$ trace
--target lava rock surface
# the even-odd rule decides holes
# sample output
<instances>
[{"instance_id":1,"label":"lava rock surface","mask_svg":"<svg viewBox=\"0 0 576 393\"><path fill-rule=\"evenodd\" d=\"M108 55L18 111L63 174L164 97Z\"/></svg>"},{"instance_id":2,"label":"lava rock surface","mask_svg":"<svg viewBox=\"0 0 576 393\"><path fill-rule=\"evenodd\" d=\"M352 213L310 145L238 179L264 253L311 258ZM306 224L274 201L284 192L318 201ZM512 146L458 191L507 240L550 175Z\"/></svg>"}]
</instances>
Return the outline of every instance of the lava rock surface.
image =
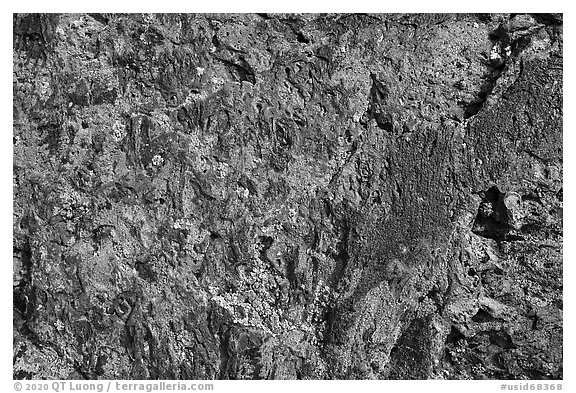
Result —
<instances>
[{"instance_id":1,"label":"lava rock surface","mask_svg":"<svg viewBox=\"0 0 576 393\"><path fill-rule=\"evenodd\" d=\"M559 14L369 14L155 14L21 14L13 16L13 262L14 379L562 379L562 213L563 21Z\"/></svg>"}]
</instances>

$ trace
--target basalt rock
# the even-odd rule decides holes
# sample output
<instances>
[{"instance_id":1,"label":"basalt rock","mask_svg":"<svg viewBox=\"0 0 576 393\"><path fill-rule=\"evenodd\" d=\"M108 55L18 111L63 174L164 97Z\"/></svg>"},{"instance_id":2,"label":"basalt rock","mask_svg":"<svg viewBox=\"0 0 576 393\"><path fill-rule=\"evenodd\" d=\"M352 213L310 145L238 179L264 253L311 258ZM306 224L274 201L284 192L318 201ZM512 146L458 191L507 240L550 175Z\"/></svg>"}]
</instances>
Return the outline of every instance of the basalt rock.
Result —
<instances>
[{"instance_id":1,"label":"basalt rock","mask_svg":"<svg viewBox=\"0 0 576 393\"><path fill-rule=\"evenodd\" d=\"M563 64L562 15L488 14L475 15L279 14L201 15L185 14L30 14L13 16L13 117L14 379L562 379L562 170Z\"/></svg>"}]
</instances>

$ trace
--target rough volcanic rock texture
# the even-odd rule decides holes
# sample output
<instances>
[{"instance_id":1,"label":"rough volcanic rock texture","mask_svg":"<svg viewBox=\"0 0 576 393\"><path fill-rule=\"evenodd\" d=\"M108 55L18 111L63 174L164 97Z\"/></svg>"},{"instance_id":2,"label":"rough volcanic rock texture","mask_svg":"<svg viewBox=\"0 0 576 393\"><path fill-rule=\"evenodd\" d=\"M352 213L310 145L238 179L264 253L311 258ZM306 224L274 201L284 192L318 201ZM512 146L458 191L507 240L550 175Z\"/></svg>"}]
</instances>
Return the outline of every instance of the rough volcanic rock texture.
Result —
<instances>
[{"instance_id":1,"label":"rough volcanic rock texture","mask_svg":"<svg viewBox=\"0 0 576 393\"><path fill-rule=\"evenodd\" d=\"M562 15L342 15L123 15L119 14L47 15L27 14L13 16L14 162L14 378L199 379L369 378L392 379L562 379Z\"/></svg>"}]
</instances>

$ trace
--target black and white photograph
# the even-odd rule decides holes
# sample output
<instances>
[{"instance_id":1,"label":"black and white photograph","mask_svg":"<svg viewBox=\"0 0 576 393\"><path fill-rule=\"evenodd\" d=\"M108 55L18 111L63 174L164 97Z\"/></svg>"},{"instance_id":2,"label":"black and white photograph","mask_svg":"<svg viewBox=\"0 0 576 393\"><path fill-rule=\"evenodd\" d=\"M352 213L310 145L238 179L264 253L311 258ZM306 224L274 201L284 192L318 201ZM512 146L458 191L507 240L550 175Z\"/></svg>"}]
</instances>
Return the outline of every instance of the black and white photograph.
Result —
<instances>
[{"instance_id":1,"label":"black and white photograph","mask_svg":"<svg viewBox=\"0 0 576 393\"><path fill-rule=\"evenodd\" d=\"M88 391L102 381L156 381L158 390L218 390L218 380L471 380L507 381L506 385L494 384L487 391L530 389L520 382L537 381L546 390L563 390L563 13L212 13L166 12L162 13L13 13L12 18L12 147L12 167L13 319L12 386L31 391L29 381L59 381L51 391Z\"/></svg>"}]
</instances>

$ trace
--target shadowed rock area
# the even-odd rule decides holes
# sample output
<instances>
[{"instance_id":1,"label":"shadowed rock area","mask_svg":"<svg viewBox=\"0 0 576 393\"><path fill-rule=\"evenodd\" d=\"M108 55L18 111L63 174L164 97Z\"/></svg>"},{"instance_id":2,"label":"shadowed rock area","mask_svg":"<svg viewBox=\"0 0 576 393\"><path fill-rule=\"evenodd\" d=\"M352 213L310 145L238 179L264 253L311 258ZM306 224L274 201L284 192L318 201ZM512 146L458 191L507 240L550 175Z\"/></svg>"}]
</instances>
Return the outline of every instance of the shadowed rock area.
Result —
<instances>
[{"instance_id":1,"label":"shadowed rock area","mask_svg":"<svg viewBox=\"0 0 576 393\"><path fill-rule=\"evenodd\" d=\"M562 184L563 24L561 14L385 14L199 14L18 14L13 16L13 267L13 376L21 379L562 379L562 294L563 193Z\"/></svg>"}]
</instances>

